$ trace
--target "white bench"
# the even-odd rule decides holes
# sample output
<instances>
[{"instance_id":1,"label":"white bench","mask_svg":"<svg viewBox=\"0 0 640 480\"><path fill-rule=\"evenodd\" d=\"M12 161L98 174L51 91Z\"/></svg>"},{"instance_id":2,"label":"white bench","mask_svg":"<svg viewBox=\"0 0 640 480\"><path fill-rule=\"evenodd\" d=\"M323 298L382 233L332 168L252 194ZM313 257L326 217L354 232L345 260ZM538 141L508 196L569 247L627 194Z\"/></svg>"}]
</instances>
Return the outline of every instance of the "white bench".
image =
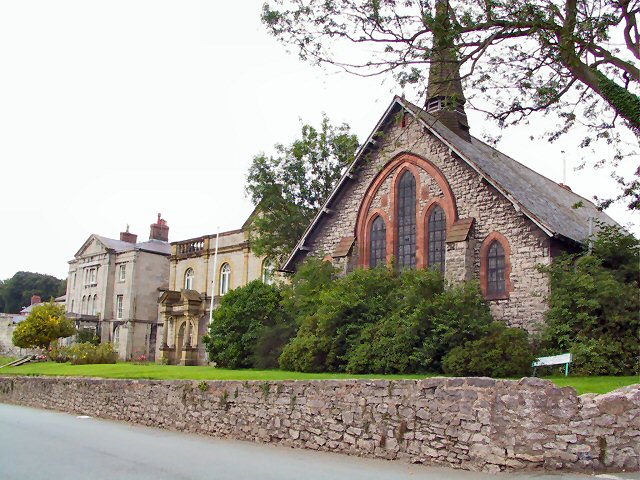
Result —
<instances>
[{"instance_id":1,"label":"white bench","mask_svg":"<svg viewBox=\"0 0 640 480\"><path fill-rule=\"evenodd\" d=\"M533 376L535 376L536 368L542 366L560 365L565 364L565 376L568 376L569 370L569 364L572 363L572 353L564 353L564 354L552 356L544 357L540 357L535 360L532 364L533 369Z\"/></svg>"}]
</instances>

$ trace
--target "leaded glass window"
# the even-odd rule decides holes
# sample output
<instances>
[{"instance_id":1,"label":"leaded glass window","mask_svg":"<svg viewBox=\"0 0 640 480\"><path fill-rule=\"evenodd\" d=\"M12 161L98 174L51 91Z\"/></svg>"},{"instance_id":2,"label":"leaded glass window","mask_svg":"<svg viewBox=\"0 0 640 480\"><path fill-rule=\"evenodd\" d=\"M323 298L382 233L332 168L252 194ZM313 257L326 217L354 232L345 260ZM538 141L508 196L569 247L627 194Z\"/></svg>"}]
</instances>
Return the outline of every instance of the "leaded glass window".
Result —
<instances>
[{"instance_id":1,"label":"leaded glass window","mask_svg":"<svg viewBox=\"0 0 640 480\"><path fill-rule=\"evenodd\" d=\"M398 238L397 257L400 270L415 268L416 260L416 182L415 178L411 172L407 171L402 175L398 186L397 201L397 218Z\"/></svg>"},{"instance_id":2,"label":"leaded glass window","mask_svg":"<svg viewBox=\"0 0 640 480\"><path fill-rule=\"evenodd\" d=\"M500 242L494 240L489 247L487 258L487 293L491 295L506 293L505 269L506 271L505 252Z\"/></svg>"},{"instance_id":3,"label":"leaded glass window","mask_svg":"<svg viewBox=\"0 0 640 480\"><path fill-rule=\"evenodd\" d=\"M432 211L429 217L428 226L428 268L439 269L443 274L445 270L445 249L446 231L446 217L444 211L440 206L436 206Z\"/></svg>"},{"instance_id":4,"label":"leaded glass window","mask_svg":"<svg viewBox=\"0 0 640 480\"><path fill-rule=\"evenodd\" d=\"M370 235L370 267L374 268L379 265L386 265L386 226L382 217L378 216L372 224Z\"/></svg>"}]
</instances>

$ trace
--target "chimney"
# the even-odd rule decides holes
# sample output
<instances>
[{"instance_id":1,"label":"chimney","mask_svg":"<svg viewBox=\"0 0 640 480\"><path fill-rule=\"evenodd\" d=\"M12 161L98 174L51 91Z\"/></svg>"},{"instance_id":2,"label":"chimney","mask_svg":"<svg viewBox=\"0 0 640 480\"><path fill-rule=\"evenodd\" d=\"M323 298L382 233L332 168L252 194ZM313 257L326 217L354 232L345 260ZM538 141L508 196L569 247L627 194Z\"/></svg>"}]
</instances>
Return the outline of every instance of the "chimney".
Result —
<instances>
[{"instance_id":1,"label":"chimney","mask_svg":"<svg viewBox=\"0 0 640 480\"><path fill-rule=\"evenodd\" d=\"M433 43L431 54L425 109L444 125L466 141L470 141L469 127L467 117L464 109L465 99L461 82L459 65L453 40L449 35L450 23L450 9L448 0L436 0L435 10L435 20L433 30Z\"/></svg>"},{"instance_id":2,"label":"chimney","mask_svg":"<svg viewBox=\"0 0 640 480\"><path fill-rule=\"evenodd\" d=\"M129 243L131 243L135 244L137 241L137 235L129 232L129 225L126 226L126 231L124 232L120 232L120 240Z\"/></svg>"},{"instance_id":3,"label":"chimney","mask_svg":"<svg viewBox=\"0 0 640 480\"><path fill-rule=\"evenodd\" d=\"M33 294L31 298L31 305L34 305L42 303L40 302L42 301L40 296Z\"/></svg>"},{"instance_id":4,"label":"chimney","mask_svg":"<svg viewBox=\"0 0 640 480\"><path fill-rule=\"evenodd\" d=\"M161 218L161 213L158 214L157 222L150 225L150 233L149 240L158 240L168 242L168 236L169 228L167 224L166 220Z\"/></svg>"}]
</instances>

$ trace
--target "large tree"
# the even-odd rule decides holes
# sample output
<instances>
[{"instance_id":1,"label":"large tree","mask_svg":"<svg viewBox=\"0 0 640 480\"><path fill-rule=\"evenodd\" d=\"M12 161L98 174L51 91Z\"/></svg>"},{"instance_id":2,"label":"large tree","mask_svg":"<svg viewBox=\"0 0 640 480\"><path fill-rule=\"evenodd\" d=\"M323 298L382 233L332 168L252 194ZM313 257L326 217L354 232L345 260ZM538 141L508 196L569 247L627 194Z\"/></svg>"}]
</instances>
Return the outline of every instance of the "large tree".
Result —
<instances>
[{"instance_id":1,"label":"large tree","mask_svg":"<svg viewBox=\"0 0 640 480\"><path fill-rule=\"evenodd\" d=\"M320 127L316 128L306 124L302 126L300 138L287 146L280 144L275 145L276 154L272 157L261 153L254 158L247 177L247 191L258 210L252 222L252 247L258 255L265 255L277 263L290 253L313 217L329 194L342 174L346 166L351 163L358 145L357 137L350 133L349 125L332 126L324 115Z\"/></svg>"},{"instance_id":2,"label":"large tree","mask_svg":"<svg viewBox=\"0 0 640 480\"><path fill-rule=\"evenodd\" d=\"M66 280L62 280L50 275L21 271L16 273L13 277L0 283L0 311L7 313L17 313L24 307L29 305L32 295L38 295L45 301L63 295L66 290Z\"/></svg>"},{"instance_id":3,"label":"large tree","mask_svg":"<svg viewBox=\"0 0 640 480\"><path fill-rule=\"evenodd\" d=\"M583 132L580 146L588 146L599 140L617 148L606 160L616 164L626 156L637 156L637 139L640 134L640 68L640 36L638 26L639 0L461 0L449 2L445 0L268 0L263 9L262 19L272 34L285 43L296 47L301 58L320 64L329 63L363 76L393 73L403 87L414 85L418 94L425 94L427 67L438 56L433 49L433 34L446 37L456 45L456 51L470 95L470 104L496 120L501 127L521 122L533 113L554 114L558 120L546 133L551 140L575 127ZM631 181L618 177L630 208L640 208L640 186L636 178ZM628 134L631 129L632 145L625 144L619 136ZM437 15L434 3L441 4Z\"/></svg>"}]
</instances>

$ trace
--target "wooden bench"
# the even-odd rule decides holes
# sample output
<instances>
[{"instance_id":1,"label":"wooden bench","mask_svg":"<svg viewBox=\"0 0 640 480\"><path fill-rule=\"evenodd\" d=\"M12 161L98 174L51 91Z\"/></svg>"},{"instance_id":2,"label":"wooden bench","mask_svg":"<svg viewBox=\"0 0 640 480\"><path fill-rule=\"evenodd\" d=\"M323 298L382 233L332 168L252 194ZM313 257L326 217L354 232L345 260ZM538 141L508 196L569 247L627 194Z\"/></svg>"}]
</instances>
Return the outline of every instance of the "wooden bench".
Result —
<instances>
[{"instance_id":1,"label":"wooden bench","mask_svg":"<svg viewBox=\"0 0 640 480\"><path fill-rule=\"evenodd\" d=\"M565 376L568 376L569 370L569 364L572 363L572 353L565 353L559 355L544 357L540 357L535 360L532 364L533 370L533 376L535 376L536 371L537 367L545 366L560 365L565 364Z\"/></svg>"}]
</instances>

